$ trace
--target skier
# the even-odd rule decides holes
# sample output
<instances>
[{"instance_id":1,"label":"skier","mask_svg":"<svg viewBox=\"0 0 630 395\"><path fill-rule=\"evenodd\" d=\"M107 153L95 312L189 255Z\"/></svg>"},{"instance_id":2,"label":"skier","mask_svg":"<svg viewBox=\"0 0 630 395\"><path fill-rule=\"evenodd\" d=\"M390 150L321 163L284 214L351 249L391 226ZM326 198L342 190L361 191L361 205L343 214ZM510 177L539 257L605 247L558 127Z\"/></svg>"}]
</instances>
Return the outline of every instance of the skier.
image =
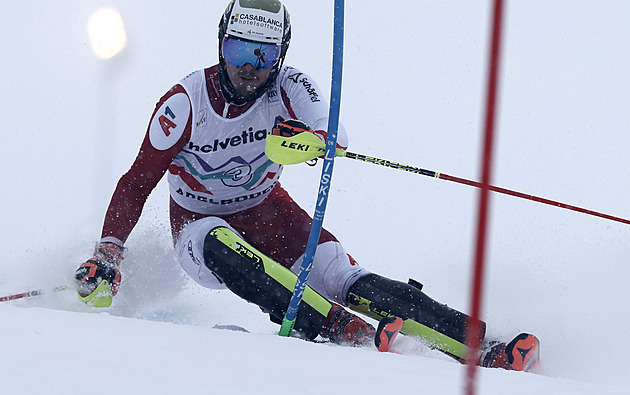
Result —
<instances>
[{"instance_id":1,"label":"skier","mask_svg":"<svg viewBox=\"0 0 630 395\"><path fill-rule=\"evenodd\" d=\"M266 134L316 133L325 142L328 110L323 93L309 75L298 69L283 65L291 37L291 25L288 11L279 0L231 0L219 22L219 64L193 72L174 85L157 103L139 152L129 171L120 178L107 210L101 237L93 257L81 265L75 273L80 299L96 307L109 307L121 283L119 267L123 259L125 242L138 220L148 196L166 172L170 190L170 223L177 256L183 269L198 283L209 288L227 288L242 298L259 306L278 324L284 317L306 245L312 218L298 206L279 182L282 166L269 160L264 153ZM466 328L470 317L435 301L421 291L422 285L413 280L403 283L370 272L358 265L329 231L322 229L307 287L294 328L307 340L320 336L341 344L363 345L375 341L382 351L391 345L387 337L381 337L384 327L402 325L402 333L422 338L426 343L461 361L465 360L470 341L466 337ZM527 371L537 359L537 338L523 333L510 343L488 343L479 359L480 365ZM378 330L341 306L345 306L382 322ZM337 147L347 148L346 130L340 124Z\"/></svg>"}]
</instances>

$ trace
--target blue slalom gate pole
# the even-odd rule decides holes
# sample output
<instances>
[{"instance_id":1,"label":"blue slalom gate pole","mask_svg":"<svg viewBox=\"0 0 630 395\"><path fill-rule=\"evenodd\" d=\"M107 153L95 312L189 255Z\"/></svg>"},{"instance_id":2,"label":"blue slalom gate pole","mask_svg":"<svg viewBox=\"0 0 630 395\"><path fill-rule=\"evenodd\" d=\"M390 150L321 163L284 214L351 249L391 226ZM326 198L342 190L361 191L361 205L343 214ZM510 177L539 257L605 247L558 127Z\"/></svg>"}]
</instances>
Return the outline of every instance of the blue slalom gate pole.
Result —
<instances>
[{"instance_id":1,"label":"blue slalom gate pole","mask_svg":"<svg viewBox=\"0 0 630 395\"><path fill-rule=\"evenodd\" d=\"M280 336L290 336L294 326L298 311L306 286L307 280L311 270L322 227L331 184L338 130L341 95L343 55L344 11L344 0L335 0L334 18L333 46L331 96L325 155L313 220L303 259L291 299L280 330Z\"/></svg>"}]
</instances>

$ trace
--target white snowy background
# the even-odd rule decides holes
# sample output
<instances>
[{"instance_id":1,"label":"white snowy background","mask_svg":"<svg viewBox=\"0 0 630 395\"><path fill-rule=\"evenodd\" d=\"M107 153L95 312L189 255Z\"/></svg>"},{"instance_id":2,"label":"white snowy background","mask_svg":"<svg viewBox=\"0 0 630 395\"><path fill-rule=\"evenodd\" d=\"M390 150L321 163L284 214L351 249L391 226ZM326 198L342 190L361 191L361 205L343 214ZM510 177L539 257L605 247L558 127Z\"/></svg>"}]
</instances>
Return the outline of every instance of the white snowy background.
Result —
<instances>
[{"instance_id":1,"label":"white snowy background","mask_svg":"<svg viewBox=\"0 0 630 395\"><path fill-rule=\"evenodd\" d=\"M135 157L157 99L184 75L217 62L217 24L226 1L25 1L5 3L0 14L0 108L2 172L0 296L71 283L73 270L92 253L114 185ZM150 198L140 222L128 241L128 256L122 268L124 285L111 308L95 312L80 304L70 290L0 305L0 392L4 394L241 394L417 392L435 394L462 393L465 367L405 337L396 346L408 355L382 354L372 349L347 348L277 337L277 328L258 309L227 292L210 291L193 284L171 260L166 184L162 182ZM494 184L629 219L630 144L630 3L626 0L582 1L507 1ZM482 369L478 373L481 394L630 394L627 366L629 313L628 225L495 193L493 197L483 314L490 337L508 340L523 330L539 335L544 368L541 375ZM350 134L350 150L470 179L478 180L491 1L369 1L347 1L342 120ZM409 276L423 283L430 297L468 312L478 189L346 159L337 159L325 224L365 268L405 282ZM286 0L293 22L293 41L286 61L310 73L327 93L330 89L333 3L329 0ZM104 4L116 7L124 17L129 43L125 52L107 62L92 55L86 28L88 16ZM282 183L302 206L312 212L321 168L298 165L286 169ZM215 329L216 324L245 326L251 334Z\"/></svg>"}]
</instances>

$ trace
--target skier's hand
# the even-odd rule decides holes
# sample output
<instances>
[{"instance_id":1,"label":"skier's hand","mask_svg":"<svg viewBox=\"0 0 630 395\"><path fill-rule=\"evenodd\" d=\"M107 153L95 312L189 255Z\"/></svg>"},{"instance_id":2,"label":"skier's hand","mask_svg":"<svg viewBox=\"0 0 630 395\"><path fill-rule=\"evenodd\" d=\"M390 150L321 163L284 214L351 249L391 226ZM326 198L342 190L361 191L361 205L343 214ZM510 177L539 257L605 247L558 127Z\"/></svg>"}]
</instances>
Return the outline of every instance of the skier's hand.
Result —
<instances>
[{"instance_id":1,"label":"skier's hand","mask_svg":"<svg viewBox=\"0 0 630 395\"><path fill-rule=\"evenodd\" d=\"M307 124L302 121L298 120L291 119L284 121L278 123L273 127L272 132L273 135L277 135L285 137L291 137L304 132L312 133L319 137L325 144L328 132L321 130L313 131Z\"/></svg>"},{"instance_id":2,"label":"skier's hand","mask_svg":"<svg viewBox=\"0 0 630 395\"><path fill-rule=\"evenodd\" d=\"M278 122L272 129L272 135L276 135L284 137L291 137L304 132L311 133L317 136L322 142L326 143L327 139L327 132L322 130L318 130L314 131L304 122L299 120L290 119L290 120ZM313 167L317 162L317 158L312 159L306 162L306 163ZM318 157L320 158L324 158L324 154Z\"/></svg>"},{"instance_id":3,"label":"skier's hand","mask_svg":"<svg viewBox=\"0 0 630 395\"><path fill-rule=\"evenodd\" d=\"M101 242L96 247L94 256L81 265L75 272L75 279L77 280L79 299L86 303L95 307L108 307L111 305L113 296L117 294L121 279L121 275L118 267L123 258L123 254L124 248L113 243L105 242Z\"/></svg>"}]
</instances>

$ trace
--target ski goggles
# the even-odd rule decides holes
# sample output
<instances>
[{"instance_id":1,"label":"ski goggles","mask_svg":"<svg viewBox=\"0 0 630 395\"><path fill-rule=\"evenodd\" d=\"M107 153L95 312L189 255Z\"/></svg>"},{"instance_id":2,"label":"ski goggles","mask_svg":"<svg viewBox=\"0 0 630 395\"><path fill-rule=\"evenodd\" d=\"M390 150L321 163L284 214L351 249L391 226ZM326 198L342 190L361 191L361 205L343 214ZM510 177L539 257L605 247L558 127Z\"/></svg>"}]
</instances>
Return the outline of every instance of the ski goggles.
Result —
<instances>
[{"instance_id":1,"label":"ski goggles","mask_svg":"<svg viewBox=\"0 0 630 395\"><path fill-rule=\"evenodd\" d=\"M222 54L225 60L233 66L239 68L248 63L250 63L255 70L265 70L271 68L277 63L280 56L280 52L281 46L279 45L252 42L238 39L230 36L225 36L222 43Z\"/></svg>"}]
</instances>

